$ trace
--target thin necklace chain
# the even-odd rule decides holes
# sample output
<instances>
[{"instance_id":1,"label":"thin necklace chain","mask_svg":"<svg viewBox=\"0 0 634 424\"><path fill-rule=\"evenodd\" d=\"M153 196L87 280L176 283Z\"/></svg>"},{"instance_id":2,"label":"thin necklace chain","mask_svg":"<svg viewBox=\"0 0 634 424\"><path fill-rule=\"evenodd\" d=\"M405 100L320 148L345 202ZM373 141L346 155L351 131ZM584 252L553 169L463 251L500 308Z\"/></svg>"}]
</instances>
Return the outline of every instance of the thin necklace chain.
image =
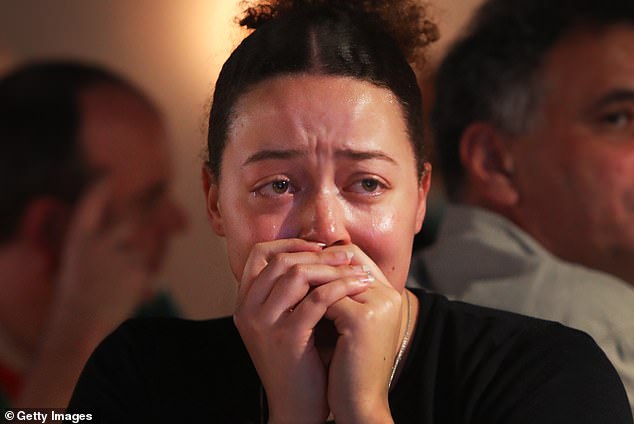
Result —
<instances>
[{"instance_id":1,"label":"thin necklace chain","mask_svg":"<svg viewBox=\"0 0 634 424\"><path fill-rule=\"evenodd\" d=\"M407 313L406 326L403 338L392 368L390 377L389 382L388 390L390 390L392 386L393 380L399 365L403 357L404 353L407 348L409 342L410 334L411 312L411 305L409 293L406 289L405 291L407 306Z\"/></svg>"}]
</instances>

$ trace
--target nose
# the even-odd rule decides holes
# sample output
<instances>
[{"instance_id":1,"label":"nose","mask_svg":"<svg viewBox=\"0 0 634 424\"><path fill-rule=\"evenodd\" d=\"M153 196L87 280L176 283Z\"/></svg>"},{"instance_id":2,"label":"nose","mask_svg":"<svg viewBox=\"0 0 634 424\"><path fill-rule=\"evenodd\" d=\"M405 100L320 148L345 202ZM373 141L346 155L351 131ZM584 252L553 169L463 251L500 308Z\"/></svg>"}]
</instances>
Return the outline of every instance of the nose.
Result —
<instances>
[{"instance_id":1,"label":"nose","mask_svg":"<svg viewBox=\"0 0 634 424\"><path fill-rule=\"evenodd\" d=\"M328 246L349 244L351 240L348 232L344 206L342 201L336 193L328 192L323 191L315 194L305 201L302 206L299 238L320 243L324 243Z\"/></svg>"}]
</instances>

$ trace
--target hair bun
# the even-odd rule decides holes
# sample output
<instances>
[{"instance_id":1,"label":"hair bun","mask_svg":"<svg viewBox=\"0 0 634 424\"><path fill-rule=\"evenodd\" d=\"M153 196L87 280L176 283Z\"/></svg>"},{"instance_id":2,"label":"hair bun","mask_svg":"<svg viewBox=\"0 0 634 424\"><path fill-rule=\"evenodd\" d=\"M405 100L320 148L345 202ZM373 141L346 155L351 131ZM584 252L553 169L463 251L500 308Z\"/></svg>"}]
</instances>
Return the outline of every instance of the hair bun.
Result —
<instances>
[{"instance_id":1,"label":"hair bun","mask_svg":"<svg viewBox=\"0 0 634 424\"><path fill-rule=\"evenodd\" d=\"M317 7L330 7L336 9L363 12L375 17L382 25L384 29L394 38L401 48L402 52L411 64L421 71L426 61L424 51L425 47L439 38L439 32L437 26L428 16L428 5L420 0L262 0L259 1L243 1L246 9L238 22L243 27L254 30L267 22L291 11Z\"/></svg>"}]
</instances>

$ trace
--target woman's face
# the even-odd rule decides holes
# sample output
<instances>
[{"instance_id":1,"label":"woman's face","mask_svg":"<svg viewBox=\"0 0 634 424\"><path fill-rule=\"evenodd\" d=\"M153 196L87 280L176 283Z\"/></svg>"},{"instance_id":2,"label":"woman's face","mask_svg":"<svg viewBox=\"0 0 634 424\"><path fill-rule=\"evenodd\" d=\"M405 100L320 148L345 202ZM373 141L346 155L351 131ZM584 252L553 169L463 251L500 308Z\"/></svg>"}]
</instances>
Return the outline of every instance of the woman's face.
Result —
<instances>
[{"instance_id":1,"label":"woman's face","mask_svg":"<svg viewBox=\"0 0 634 424\"><path fill-rule=\"evenodd\" d=\"M262 82L239 99L228 135L218 184L208 184L208 209L215 232L226 238L230 264L235 277L240 280L247 257L255 243L284 238L298 238L333 245L356 244L377 264L391 283L399 290L404 286L409 266L413 236L421 228L429 182L429 171L419 182L414 154L398 100L390 91L366 82L344 77L299 75L278 77Z\"/></svg>"}]
</instances>

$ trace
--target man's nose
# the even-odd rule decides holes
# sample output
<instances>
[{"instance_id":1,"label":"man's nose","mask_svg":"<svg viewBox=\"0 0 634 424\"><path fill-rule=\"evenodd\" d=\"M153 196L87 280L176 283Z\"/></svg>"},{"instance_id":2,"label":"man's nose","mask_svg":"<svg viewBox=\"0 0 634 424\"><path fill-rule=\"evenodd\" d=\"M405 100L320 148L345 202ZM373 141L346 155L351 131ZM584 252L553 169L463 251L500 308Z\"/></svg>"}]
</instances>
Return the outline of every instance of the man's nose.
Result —
<instances>
[{"instance_id":1,"label":"man's nose","mask_svg":"<svg viewBox=\"0 0 634 424\"><path fill-rule=\"evenodd\" d=\"M326 244L327 246L349 244L351 240L348 232L344 206L340 197L335 193L327 191L323 191L315 194L305 201L305 205L302 205L300 230L299 237L303 239Z\"/></svg>"}]
</instances>

